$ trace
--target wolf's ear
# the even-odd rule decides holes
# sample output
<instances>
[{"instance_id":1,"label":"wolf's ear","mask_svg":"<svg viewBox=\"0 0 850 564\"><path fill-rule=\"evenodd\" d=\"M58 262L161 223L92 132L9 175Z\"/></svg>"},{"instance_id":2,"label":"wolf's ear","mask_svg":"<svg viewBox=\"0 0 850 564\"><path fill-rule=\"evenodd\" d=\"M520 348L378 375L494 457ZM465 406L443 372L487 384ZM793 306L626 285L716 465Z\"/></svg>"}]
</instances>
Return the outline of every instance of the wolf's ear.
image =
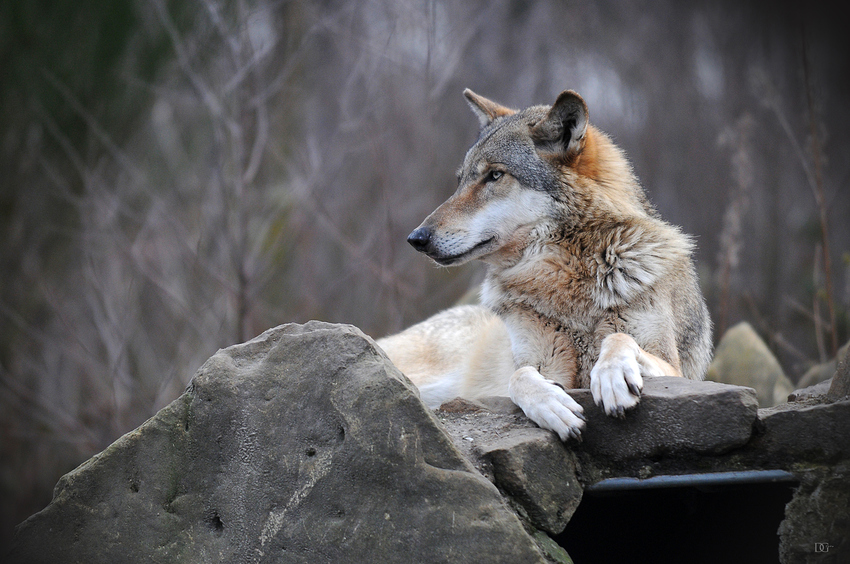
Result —
<instances>
[{"instance_id":1,"label":"wolf's ear","mask_svg":"<svg viewBox=\"0 0 850 564\"><path fill-rule=\"evenodd\" d=\"M510 109L503 106L479 95L467 88L463 93L466 98L469 105L478 118L482 128L484 128L497 118L514 114L515 110Z\"/></svg>"},{"instance_id":2,"label":"wolf's ear","mask_svg":"<svg viewBox=\"0 0 850 564\"><path fill-rule=\"evenodd\" d=\"M580 153L584 145L584 140L588 122L588 113L586 103L576 92L569 90L560 94L545 118L532 127L531 132L532 139L538 144L547 145L550 150L562 153L568 158L576 156Z\"/></svg>"}]
</instances>

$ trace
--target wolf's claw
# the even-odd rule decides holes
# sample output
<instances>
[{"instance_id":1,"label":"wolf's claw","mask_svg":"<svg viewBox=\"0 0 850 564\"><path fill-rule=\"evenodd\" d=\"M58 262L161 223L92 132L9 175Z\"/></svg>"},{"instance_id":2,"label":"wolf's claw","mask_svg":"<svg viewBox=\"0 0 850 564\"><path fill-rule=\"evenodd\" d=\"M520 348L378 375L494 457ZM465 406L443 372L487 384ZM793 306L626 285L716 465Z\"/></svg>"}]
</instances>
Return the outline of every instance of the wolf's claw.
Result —
<instances>
[{"instance_id":1,"label":"wolf's claw","mask_svg":"<svg viewBox=\"0 0 850 564\"><path fill-rule=\"evenodd\" d=\"M629 343L625 341L621 343L611 343L616 346L603 344L603 350L598 361L591 371L591 392L595 403L602 408L610 416L621 418L625 418L625 411L634 408L639 402L643 381L636 355Z\"/></svg>"}]
</instances>

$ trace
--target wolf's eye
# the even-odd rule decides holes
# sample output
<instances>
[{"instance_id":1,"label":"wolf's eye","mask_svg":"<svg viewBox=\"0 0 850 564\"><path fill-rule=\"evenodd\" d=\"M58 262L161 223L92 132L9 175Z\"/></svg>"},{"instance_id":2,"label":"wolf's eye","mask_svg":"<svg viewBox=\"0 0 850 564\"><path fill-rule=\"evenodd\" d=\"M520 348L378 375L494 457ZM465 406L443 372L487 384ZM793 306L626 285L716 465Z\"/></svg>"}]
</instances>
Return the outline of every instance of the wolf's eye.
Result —
<instances>
[{"instance_id":1,"label":"wolf's eye","mask_svg":"<svg viewBox=\"0 0 850 564\"><path fill-rule=\"evenodd\" d=\"M485 178L485 182L491 182L499 180L503 176L504 172L497 170L490 170Z\"/></svg>"}]
</instances>

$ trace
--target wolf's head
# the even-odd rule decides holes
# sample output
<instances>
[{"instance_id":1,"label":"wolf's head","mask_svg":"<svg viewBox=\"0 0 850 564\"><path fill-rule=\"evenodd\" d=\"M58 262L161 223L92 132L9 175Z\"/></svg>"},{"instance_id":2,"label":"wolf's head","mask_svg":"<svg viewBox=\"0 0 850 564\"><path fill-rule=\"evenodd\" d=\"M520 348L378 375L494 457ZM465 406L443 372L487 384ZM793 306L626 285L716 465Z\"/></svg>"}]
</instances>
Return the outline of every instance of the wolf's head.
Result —
<instances>
[{"instance_id":1,"label":"wolf's head","mask_svg":"<svg viewBox=\"0 0 850 564\"><path fill-rule=\"evenodd\" d=\"M626 159L609 138L589 124L587 107L583 99L573 91L562 92L552 106L534 106L521 111L508 109L467 89L463 94L482 125L479 138L468 151L458 172L458 187L455 193L432 213L408 237L408 243L442 265L460 264L476 258L497 264L512 263L531 242L545 240L547 235L568 230L606 209L608 217L624 213L652 213Z\"/></svg>"}]
</instances>

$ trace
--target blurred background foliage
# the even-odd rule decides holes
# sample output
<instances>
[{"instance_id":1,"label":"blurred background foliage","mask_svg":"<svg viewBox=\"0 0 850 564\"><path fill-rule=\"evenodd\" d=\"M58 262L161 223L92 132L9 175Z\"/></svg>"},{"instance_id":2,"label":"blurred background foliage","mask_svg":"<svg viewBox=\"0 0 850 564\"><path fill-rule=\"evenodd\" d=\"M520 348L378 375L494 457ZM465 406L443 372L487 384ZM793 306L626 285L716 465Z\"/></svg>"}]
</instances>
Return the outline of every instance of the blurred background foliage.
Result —
<instances>
[{"instance_id":1,"label":"blurred background foliage","mask_svg":"<svg viewBox=\"0 0 850 564\"><path fill-rule=\"evenodd\" d=\"M820 6L718 2L347 0L27 0L0 2L0 490L3 541L12 526L47 503L56 479L176 398L202 362L218 348L240 342L280 323L313 319L354 324L376 337L401 329L454 302L481 277L480 265L437 269L407 246L404 237L455 188L454 171L478 129L461 95L465 86L512 107L552 102L561 90L572 87L586 97L592 120L624 147L648 193L664 217L698 237L698 272L719 331L744 318L757 326L793 380L847 339L850 303L849 58L838 13Z\"/></svg>"}]
</instances>

